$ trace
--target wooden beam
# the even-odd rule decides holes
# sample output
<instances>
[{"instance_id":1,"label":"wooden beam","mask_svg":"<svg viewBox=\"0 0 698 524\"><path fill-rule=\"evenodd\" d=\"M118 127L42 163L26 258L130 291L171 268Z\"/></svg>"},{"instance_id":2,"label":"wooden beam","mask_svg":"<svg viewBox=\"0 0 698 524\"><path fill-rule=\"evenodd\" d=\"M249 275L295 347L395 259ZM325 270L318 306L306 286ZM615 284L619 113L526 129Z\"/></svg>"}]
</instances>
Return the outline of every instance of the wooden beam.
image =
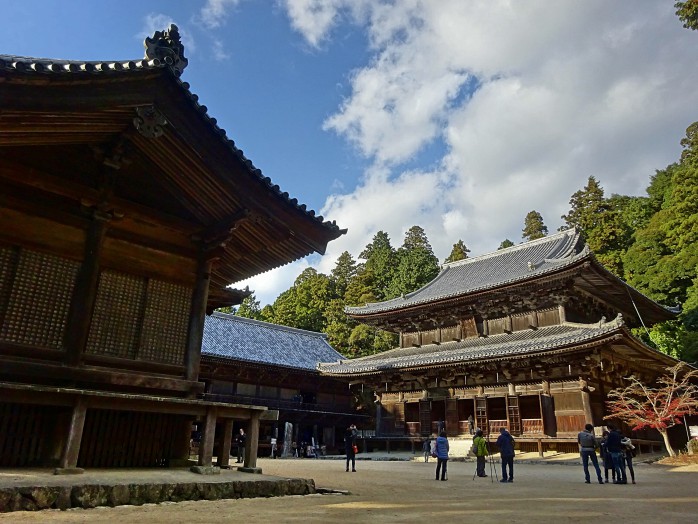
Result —
<instances>
[{"instance_id":1,"label":"wooden beam","mask_svg":"<svg viewBox=\"0 0 698 524\"><path fill-rule=\"evenodd\" d=\"M60 474L61 470L79 472L77 465L86 414L86 404L84 398L78 398L76 404L74 405L68 430L68 434L66 438L64 447L59 464L59 470L55 471Z\"/></svg>"}]
</instances>

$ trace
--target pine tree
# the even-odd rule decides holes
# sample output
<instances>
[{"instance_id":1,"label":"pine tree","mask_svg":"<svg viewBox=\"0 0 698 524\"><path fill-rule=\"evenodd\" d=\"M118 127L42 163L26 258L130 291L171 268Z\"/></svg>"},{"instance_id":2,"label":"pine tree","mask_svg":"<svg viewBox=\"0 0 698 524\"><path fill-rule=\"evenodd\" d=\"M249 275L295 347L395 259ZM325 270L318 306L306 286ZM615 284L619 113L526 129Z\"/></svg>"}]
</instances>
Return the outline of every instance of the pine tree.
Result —
<instances>
[{"instance_id":1,"label":"pine tree","mask_svg":"<svg viewBox=\"0 0 698 524\"><path fill-rule=\"evenodd\" d=\"M498 250L499 250L514 246L514 244L511 240L507 239L503 240L498 248Z\"/></svg>"},{"instance_id":2,"label":"pine tree","mask_svg":"<svg viewBox=\"0 0 698 524\"><path fill-rule=\"evenodd\" d=\"M457 243L453 245L452 250L448 257L444 260L444 264L461 260L468 258L468 254L470 251L462 240L459 239Z\"/></svg>"},{"instance_id":3,"label":"pine tree","mask_svg":"<svg viewBox=\"0 0 698 524\"><path fill-rule=\"evenodd\" d=\"M254 294L252 294L244 298L241 304L235 313L238 316L251 319L260 320L262 319L260 303L256 298Z\"/></svg>"},{"instance_id":4,"label":"pine tree","mask_svg":"<svg viewBox=\"0 0 698 524\"><path fill-rule=\"evenodd\" d=\"M386 298L395 297L415 291L435 278L439 271L438 259L434 254L425 232L420 226L413 226L406 232L404 242L397 252L398 264Z\"/></svg>"},{"instance_id":5,"label":"pine tree","mask_svg":"<svg viewBox=\"0 0 698 524\"><path fill-rule=\"evenodd\" d=\"M522 231L522 237L526 240L533 240L547 236L548 230L543 221L542 215L538 211L533 210L526 215L524 223L524 228Z\"/></svg>"},{"instance_id":6,"label":"pine tree","mask_svg":"<svg viewBox=\"0 0 698 524\"><path fill-rule=\"evenodd\" d=\"M379 231L373 238L372 242L366 246L358 258L365 259L364 268L370 271L372 278L373 294L379 300L384 300L389 297L389 289L392 282L397 260L397 254L390 242L389 236L384 231Z\"/></svg>"}]
</instances>

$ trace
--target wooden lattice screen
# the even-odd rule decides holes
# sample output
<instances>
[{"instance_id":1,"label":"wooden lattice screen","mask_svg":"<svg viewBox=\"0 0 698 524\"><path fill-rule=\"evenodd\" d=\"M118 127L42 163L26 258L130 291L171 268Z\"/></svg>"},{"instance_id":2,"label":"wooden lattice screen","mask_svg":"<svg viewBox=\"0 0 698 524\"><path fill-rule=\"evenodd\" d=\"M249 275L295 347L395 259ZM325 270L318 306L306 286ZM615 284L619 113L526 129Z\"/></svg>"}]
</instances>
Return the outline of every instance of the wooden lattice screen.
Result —
<instances>
[{"instance_id":1,"label":"wooden lattice screen","mask_svg":"<svg viewBox=\"0 0 698 524\"><path fill-rule=\"evenodd\" d=\"M175 439L180 434L177 430L181 427L182 416L157 413L135 412L107 410L87 410L78 462L79 467L160 467L168 466L171 457Z\"/></svg>"},{"instance_id":2,"label":"wooden lattice screen","mask_svg":"<svg viewBox=\"0 0 698 524\"><path fill-rule=\"evenodd\" d=\"M78 262L52 255L20 248L0 247L0 340L14 343L60 350L64 349L63 339L74 285L79 266Z\"/></svg>"},{"instance_id":3,"label":"wooden lattice screen","mask_svg":"<svg viewBox=\"0 0 698 524\"><path fill-rule=\"evenodd\" d=\"M43 406L9 403L0 403L0 451L0 467L21 467L42 465L42 459L54 425L57 409L52 406Z\"/></svg>"},{"instance_id":4,"label":"wooden lattice screen","mask_svg":"<svg viewBox=\"0 0 698 524\"><path fill-rule=\"evenodd\" d=\"M191 290L183 286L110 271L103 271L100 276L97 298L87 345L87 353L181 365L183 363L191 298Z\"/></svg>"}]
</instances>

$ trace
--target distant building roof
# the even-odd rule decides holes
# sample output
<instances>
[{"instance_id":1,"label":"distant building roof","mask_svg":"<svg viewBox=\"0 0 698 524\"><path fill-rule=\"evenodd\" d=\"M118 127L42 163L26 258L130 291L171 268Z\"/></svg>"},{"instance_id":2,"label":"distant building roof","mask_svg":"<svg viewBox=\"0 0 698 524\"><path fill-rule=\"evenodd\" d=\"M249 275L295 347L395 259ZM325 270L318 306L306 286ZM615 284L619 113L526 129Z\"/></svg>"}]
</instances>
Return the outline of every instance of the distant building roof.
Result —
<instances>
[{"instance_id":1,"label":"distant building roof","mask_svg":"<svg viewBox=\"0 0 698 524\"><path fill-rule=\"evenodd\" d=\"M546 237L480 256L445 264L437 277L425 286L404 296L378 303L370 303L361 307L347 307L344 311L350 315L361 315L401 309L416 305L458 296L532 278L565 267L590 254L580 237L580 233L575 229L570 229Z\"/></svg>"},{"instance_id":2,"label":"distant building roof","mask_svg":"<svg viewBox=\"0 0 698 524\"><path fill-rule=\"evenodd\" d=\"M323 375L343 376L373 374L394 370L437 367L459 364L469 364L485 361L508 360L540 354L547 355L579 349L587 345L600 345L616 337L631 337L628 333L621 316L610 322L604 321L592 324L565 323L561 325L478 338L469 338L459 341L440 344L431 344L414 347L398 348L374 355L354 359L320 364L319 369ZM670 362L671 358L637 342L634 345L644 352L651 352L656 360L663 362Z\"/></svg>"},{"instance_id":3,"label":"distant building roof","mask_svg":"<svg viewBox=\"0 0 698 524\"><path fill-rule=\"evenodd\" d=\"M319 362L327 362L345 358L330 345L325 334L272 324L228 314L216 313L206 317L205 322L201 356L206 356L267 365L280 366L311 371L316 371Z\"/></svg>"}]
</instances>

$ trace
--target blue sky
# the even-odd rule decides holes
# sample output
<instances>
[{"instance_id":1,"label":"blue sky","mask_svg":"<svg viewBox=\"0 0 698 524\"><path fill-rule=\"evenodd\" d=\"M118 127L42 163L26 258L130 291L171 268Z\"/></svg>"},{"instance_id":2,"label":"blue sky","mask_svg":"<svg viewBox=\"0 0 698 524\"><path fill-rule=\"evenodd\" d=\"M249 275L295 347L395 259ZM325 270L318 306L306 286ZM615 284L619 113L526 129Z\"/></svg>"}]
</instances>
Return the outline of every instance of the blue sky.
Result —
<instances>
[{"instance_id":1,"label":"blue sky","mask_svg":"<svg viewBox=\"0 0 698 524\"><path fill-rule=\"evenodd\" d=\"M439 0L235 0L101 1L1 0L0 54L86 60L135 59L143 56L143 38L175 22L180 28L189 64L182 77L247 157L286 192L350 232L330 245L327 252L235 285L249 284L263 304L270 303L309 265L328 273L342 250L357 255L379 229L386 231L397 248L411 225L423 226L439 259L444 260L454 243L462 238L475 256L495 249L504 238L519 242L525 214L534 209L541 213L550 231L556 230L569 207L569 197L594 174L608 193L642 194L653 172L678 159L686 127L698 119L698 33L684 29L674 13L673 0L637 0L631 3L600 0L497 1Z\"/></svg>"}]
</instances>

